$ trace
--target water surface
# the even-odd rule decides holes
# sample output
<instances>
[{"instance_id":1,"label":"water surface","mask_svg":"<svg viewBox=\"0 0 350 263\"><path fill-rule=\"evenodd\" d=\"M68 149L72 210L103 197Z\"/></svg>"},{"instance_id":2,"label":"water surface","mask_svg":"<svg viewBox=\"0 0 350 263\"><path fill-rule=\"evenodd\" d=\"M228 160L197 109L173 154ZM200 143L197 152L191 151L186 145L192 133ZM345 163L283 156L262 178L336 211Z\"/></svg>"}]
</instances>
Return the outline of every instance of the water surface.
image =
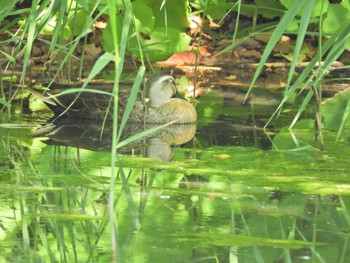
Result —
<instances>
[{"instance_id":1,"label":"water surface","mask_svg":"<svg viewBox=\"0 0 350 263\"><path fill-rule=\"evenodd\" d=\"M26 262L30 261L61 262L110 262L116 258L119 262L346 262L350 256L350 222L349 135L349 130L345 129L337 142L337 130L332 127L334 118L325 112L323 133L325 148L321 151L313 127L312 113L306 113L293 130L287 130L296 110L291 107L284 110L281 118L271 122L267 129L262 128L276 108L274 103L263 104L267 99L244 105L232 103L232 93L229 98L221 92L212 91L201 98L197 108L200 119L193 133L194 137L176 141L163 135L151 136L119 150L117 165L117 178L114 185L111 184L111 158L108 135L101 141L99 128L64 123L56 128L60 131L68 130L68 134L58 139L57 132L51 136L33 138L29 135L38 129L27 126L44 124L50 116L40 113L21 115L16 112L10 117L4 113L0 116L1 123L0 172L0 216L1 262ZM111 251L111 210L114 216L115 235L117 251ZM111 185L114 193L113 203L109 200ZM7 123L20 124L16 128ZM192 133L185 129L180 134Z\"/></svg>"}]
</instances>

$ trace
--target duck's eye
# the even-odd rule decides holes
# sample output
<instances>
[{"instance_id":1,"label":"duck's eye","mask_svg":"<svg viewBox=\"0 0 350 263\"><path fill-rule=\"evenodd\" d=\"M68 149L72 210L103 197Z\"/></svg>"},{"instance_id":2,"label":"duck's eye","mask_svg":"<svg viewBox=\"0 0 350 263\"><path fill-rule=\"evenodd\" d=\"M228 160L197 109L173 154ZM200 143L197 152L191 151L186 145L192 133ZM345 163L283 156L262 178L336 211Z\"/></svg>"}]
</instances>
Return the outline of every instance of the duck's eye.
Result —
<instances>
[{"instance_id":1,"label":"duck's eye","mask_svg":"<svg viewBox=\"0 0 350 263\"><path fill-rule=\"evenodd\" d=\"M175 81L172 77L170 80L169 78L169 83L173 84L174 85L175 85Z\"/></svg>"},{"instance_id":2,"label":"duck's eye","mask_svg":"<svg viewBox=\"0 0 350 263\"><path fill-rule=\"evenodd\" d=\"M170 84L175 85L175 83L174 79L170 78L163 81L164 84Z\"/></svg>"}]
</instances>

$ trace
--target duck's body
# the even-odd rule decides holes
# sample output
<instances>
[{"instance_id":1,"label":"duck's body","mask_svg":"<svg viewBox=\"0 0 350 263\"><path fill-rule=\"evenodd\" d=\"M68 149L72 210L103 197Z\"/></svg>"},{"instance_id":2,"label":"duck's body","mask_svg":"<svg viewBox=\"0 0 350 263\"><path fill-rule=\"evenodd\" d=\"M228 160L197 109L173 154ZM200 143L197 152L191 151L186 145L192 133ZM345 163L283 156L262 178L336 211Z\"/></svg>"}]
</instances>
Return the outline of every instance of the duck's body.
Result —
<instances>
[{"instance_id":1,"label":"duck's body","mask_svg":"<svg viewBox=\"0 0 350 263\"><path fill-rule=\"evenodd\" d=\"M185 100L178 98L173 98L176 91L174 80L171 76L162 74L154 74L148 79L145 89L145 96L149 101L144 104L140 96L136 101L128 121L136 122L159 123L167 123L173 121L177 123L194 123L197 119L197 115L195 109L192 104ZM46 103L56 116L64 116L73 118L99 120L108 119L113 119L113 109L111 101L111 96L104 94L87 92L73 93L52 97L72 87L58 85L44 94L39 93L35 90L31 91ZM119 97L119 121L123 115L124 111L129 96L129 91L120 88ZM112 93L113 85L99 85L96 90Z\"/></svg>"}]
</instances>

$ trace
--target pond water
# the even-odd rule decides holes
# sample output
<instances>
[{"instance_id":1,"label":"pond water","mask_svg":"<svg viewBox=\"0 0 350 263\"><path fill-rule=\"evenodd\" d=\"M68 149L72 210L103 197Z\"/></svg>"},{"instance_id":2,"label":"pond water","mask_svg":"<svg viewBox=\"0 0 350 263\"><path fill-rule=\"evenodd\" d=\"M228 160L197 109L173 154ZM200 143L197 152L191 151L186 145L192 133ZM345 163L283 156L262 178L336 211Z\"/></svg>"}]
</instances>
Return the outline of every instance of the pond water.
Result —
<instances>
[{"instance_id":1,"label":"pond water","mask_svg":"<svg viewBox=\"0 0 350 263\"><path fill-rule=\"evenodd\" d=\"M346 127L337 141L337 118L326 107L342 108L349 98L335 100L333 105L323 107L323 124L324 150L320 150L313 127L312 113L306 113L292 131L287 129L295 113L293 107L283 109L280 119L271 122L267 129L262 128L276 108L271 97L245 106L233 103L233 92L211 91L201 98L197 108L199 119L198 126L177 127L133 143L119 150L116 182L111 182L111 157L109 136L104 134L101 141L101 130L94 124L64 121L47 128L45 137L35 137L36 125L47 123L50 113L19 114L17 109L10 117L6 112L0 115L1 146L0 151L0 241L0 262L249 262L350 262L350 192L349 131ZM116 242L117 251L111 251L112 241ZM132 126L125 130L134 132L140 129ZM114 194L113 200L109 199L111 188Z\"/></svg>"}]
</instances>

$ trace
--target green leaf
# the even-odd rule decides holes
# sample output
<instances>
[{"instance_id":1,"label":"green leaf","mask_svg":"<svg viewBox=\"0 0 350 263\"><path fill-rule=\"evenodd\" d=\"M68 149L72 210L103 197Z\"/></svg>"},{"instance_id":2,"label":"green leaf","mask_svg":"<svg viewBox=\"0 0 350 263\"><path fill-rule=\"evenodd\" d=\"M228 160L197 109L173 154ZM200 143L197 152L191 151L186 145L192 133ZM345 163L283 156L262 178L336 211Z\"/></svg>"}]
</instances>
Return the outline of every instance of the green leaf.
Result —
<instances>
[{"instance_id":1,"label":"green leaf","mask_svg":"<svg viewBox=\"0 0 350 263\"><path fill-rule=\"evenodd\" d=\"M193 6L201 12L203 13L211 19L220 19L224 17L226 15L227 11L231 9L237 3L227 3L226 0L216 0L206 1L197 0L193 1L192 6Z\"/></svg>"},{"instance_id":2,"label":"green leaf","mask_svg":"<svg viewBox=\"0 0 350 263\"><path fill-rule=\"evenodd\" d=\"M127 44L127 50L132 52L136 56L141 57L140 50L141 43L150 60L155 60L164 59L177 52L187 51L191 38L184 33L189 23L189 6L187 0L175 1L151 0L137 0L132 2L132 14L134 15L135 29L128 34L128 38L121 38L121 23L117 23L117 27L118 39L125 39ZM110 52L114 52L114 44L111 38L112 33L110 20L107 26L103 31L104 45L104 50ZM127 16L126 11L128 10L124 9L117 15L122 16ZM138 33L149 34L142 38Z\"/></svg>"},{"instance_id":3,"label":"green leaf","mask_svg":"<svg viewBox=\"0 0 350 263\"><path fill-rule=\"evenodd\" d=\"M256 0L256 5L258 9L258 14L259 12L260 14L259 9L264 12L260 13L265 17L269 18L273 18L281 15L281 11L285 9L284 8L278 0Z\"/></svg>"},{"instance_id":4,"label":"green leaf","mask_svg":"<svg viewBox=\"0 0 350 263\"><path fill-rule=\"evenodd\" d=\"M226 16L228 11L235 11L237 12L239 8L242 13L247 16L252 16L256 14L262 15L264 17L272 18L278 16L282 16L285 12L285 8L276 0L257 0L256 5L250 4L245 4L241 3L240 5L236 4L239 2L226 2L226 0L217 0L207 1L199 0L191 1L191 5L201 13L203 13L207 16L212 19L221 19Z\"/></svg>"},{"instance_id":5,"label":"green leaf","mask_svg":"<svg viewBox=\"0 0 350 263\"><path fill-rule=\"evenodd\" d=\"M349 127L349 125L345 126L346 122L349 112L350 92L347 92L342 94L331 100L325 102L321 107L321 113L323 121L323 123L326 129L334 130L338 130L341 127Z\"/></svg>"},{"instance_id":6,"label":"green leaf","mask_svg":"<svg viewBox=\"0 0 350 263\"><path fill-rule=\"evenodd\" d=\"M311 17L313 18L315 17L319 17L323 14L326 13L329 6L329 1L327 0L318 0L314 2L312 9ZM281 0L281 2L288 10L296 1L294 0ZM298 16L302 16L302 15L304 11L305 10L301 9L300 10L297 14Z\"/></svg>"},{"instance_id":7,"label":"green leaf","mask_svg":"<svg viewBox=\"0 0 350 263\"><path fill-rule=\"evenodd\" d=\"M191 39L192 38L181 31L177 29L169 28L158 28L151 32L149 40L143 40L145 49L144 50L148 55L151 60L161 60L166 58L175 53L186 51L188 50Z\"/></svg>"},{"instance_id":8,"label":"green leaf","mask_svg":"<svg viewBox=\"0 0 350 263\"><path fill-rule=\"evenodd\" d=\"M152 7L155 18L155 27L176 28L183 31L188 27L189 23L190 11L189 7L188 0L165 1L163 0L138 0L143 2L148 3L148 5Z\"/></svg>"},{"instance_id":9,"label":"green leaf","mask_svg":"<svg viewBox=\"0 0 350 263\"><path fill-rule=\"evenodd\" d=\"M144 2L136 1L132 3L133 9L133 13L135 17L135 24L136 30L137 32L141 32L145 34L149 34L153 29L155 24L155 18L153 12L153 10L147 5Z\"/></svg>"},{"instance_id":10,"label":"green leaf","mask_svg":"<svg viewBox=\"0 0 350 263\"><path fill-rule=\"evenodd\" d=\"M80 34L85 28L86 23L89 23L92 19L88 12L84 11L86 10L80 10L82 11L78 11L75 15L75 12L73 12L73 15L68 19L70 19L69 24L70 31L71 31L73 36L76 36Z\"/></svg>"},{"instance_id":11,"label":"green leaf","mask_svg":"<svg viewBox=\"0 0 350 263\"><path fill-rule=\"evenodd\" d=\"M338 4L330 5L327 12L326 17L324 20L322 30L323 28L323 33L327 35L330 35L336 32L342 25L345 20L349 20L350 18L350 5L349 1L344 1L340 4Z\"/></svg>"},{"instance_id":12,"label":"green leaf","mask_svg":"<svg viewBox=\"0 0 350 263\"><path fill-rule=\"evenodd\" d=\"M0 1L0 21L5 17L9 15L14 8L17 1Z\"/></svg>"},{"instance_id":13,"label":"green leaf","mask_svg":"<svg viewBox=\"0 0 350 263\"><path fill-rule=\"evenodd\" d=\"M6 55L6 58L10 61L14 63L15 62L15 58L12 56L1 50L0 51L5 57Z\"/></svg>"},{"instance_id":14,"label":"green leaf","mask_svg":"<svg viewBox=\"0 0 350 263\"><path fill-rule=\"evenodd\" d=\"M10 102L9 102L2 98L0 98L0 104L4 105L5 106L10 106L11 105Z\"/></svg>"},{"instance_id":15,"label":"green leaf","mask_svg":"<svg viewBox=\"0 0 350 263\"><path fill-rule=\"evenodd\" d=\"M110 53L106 52L98 58L98 59L95 63L88 77L87 78L85 83L83 87L84 87L98 74L104 69L106 65L107 65L111 62L116 59L116 56Z\"/></svg>"}]
</instances>

